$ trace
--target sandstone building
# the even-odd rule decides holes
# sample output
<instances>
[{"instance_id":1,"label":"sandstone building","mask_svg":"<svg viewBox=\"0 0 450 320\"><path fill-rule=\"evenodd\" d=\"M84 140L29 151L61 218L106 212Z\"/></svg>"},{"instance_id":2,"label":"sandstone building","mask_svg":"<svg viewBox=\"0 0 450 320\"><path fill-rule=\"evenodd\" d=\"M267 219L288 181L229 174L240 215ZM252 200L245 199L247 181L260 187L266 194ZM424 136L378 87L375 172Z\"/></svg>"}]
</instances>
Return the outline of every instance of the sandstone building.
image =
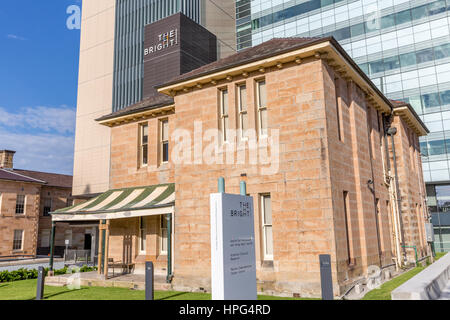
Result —
<instances>
[{"instance_id":1,"label":"sandstone building","mask_svg":"<svg viewBox=\"0 0 450 320\"><path fill-rule=\"evenodd\" d=\"M37 255L48 255L50 251L51 219L49 212L72 205L73 200L72 193L72 176L24 170L13 169L13 163L14 151L2 150L0 154L0 257L33 257ZM55 244L56 254L60 256L64 255L65 240L69 240L69 248L76 249L85 249L85 228L72 228L65 224L60 228L56 234Z\"/></svg>"},{"instance_id":2,"label":"sandstone building","mask_svg":"<svg viewBox=\"0 0 450 320\"><path fill-rule=\"evenodd\" d=\"M100 269L107 274L107 262L110 258L135 266L135 272L143 272L144 261L154 261L157 272L165 273L173 288L183 290L210 289L211 268L209 194L217 192L217 179L224 176L228 193L239 193L239 181L247 181L249 195L254 198L258 287L259 291L314 296L320 295L319 254L331 254L335 294L340 294L366 274L369 266L388 268L415 261L429 256L424 224L428 219L418 137L428 134L428 130L411 107L406 103L388 100L364 74L333 38L288 38L272 40L191 71L157 87L161 94L97 119L98 126L109 131L111 144L109 182L109 191L82 204L53 212L53 222L58 223L100 222L100 246L105 253L99 259Z\"/></svg>"}]
</instances>

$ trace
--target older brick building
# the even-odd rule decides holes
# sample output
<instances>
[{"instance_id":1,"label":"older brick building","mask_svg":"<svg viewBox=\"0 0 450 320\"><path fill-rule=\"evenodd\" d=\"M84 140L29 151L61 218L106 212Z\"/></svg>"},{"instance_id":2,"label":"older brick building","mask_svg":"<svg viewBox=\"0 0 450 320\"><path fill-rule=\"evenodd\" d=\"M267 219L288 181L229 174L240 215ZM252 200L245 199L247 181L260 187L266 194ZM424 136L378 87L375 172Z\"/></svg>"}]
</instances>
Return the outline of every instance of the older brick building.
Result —
<instances>
[{"instance_id":1,"label":"older brick building","mask_svg":"<svg viewBox=\"0 0 450 320\"><path fill-rule=\"evenodd\" d=\"M46 255L50 252L51 217L49 212L71 205L73 200L71 193L72 187L72 176L24 170L13 169L13 163L14 151L2 150L0 154L0 256L27 256ZM71 228L65 224L56 234L56 253L61 256L65 247L65 239L70 240L70 247L80 247L84 245L84 230Z\"/></svg>"},{"instance_id":2,"label":"older brick building","mask_svg":"<svg viewBox=\"0 0 450 320\"><path fill-rule=\"evenodd\" d=\"M54 221L102 220L101 229L105 230L105 256L135 264L138 272L146 261L154 261L159 272L168 272L174 289L210 289L210 221L209 194L217 192L217 179L224 176L228 193L239 193L239 181L246 180L249 194L254 197L258 290L315 296L320 294L319 254L331 254L335 294L341 294L357 280L365 276L370 265L386 268L415 260L414 249L406 248L415 246L420 259L430 254L424 235L424 222L427 218L418 137L427 134L427 129L409 105L387 100L355 64L333 38L313 39L275 39L187 73L159 87L160 95L99 119L99 124L111 127L111 168L109 192L83 205L54 213Z\"/></svg>"}]
</instances>

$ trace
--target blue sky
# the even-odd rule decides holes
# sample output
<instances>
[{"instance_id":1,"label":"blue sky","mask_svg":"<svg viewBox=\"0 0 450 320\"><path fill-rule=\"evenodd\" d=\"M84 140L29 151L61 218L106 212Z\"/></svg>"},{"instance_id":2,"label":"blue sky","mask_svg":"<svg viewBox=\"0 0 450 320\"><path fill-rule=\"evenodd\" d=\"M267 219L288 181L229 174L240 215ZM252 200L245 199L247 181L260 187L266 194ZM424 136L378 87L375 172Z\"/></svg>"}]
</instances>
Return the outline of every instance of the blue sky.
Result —
<instances>
[{"instance_id":1,"label":"blue sky","mask_svg":"<svg viewBox=\"0 0 450 320\"><path fill-rule=\"evenodd\" d=\"M78 71L80 30L69 30L65 24L70 15L65 12L70 5L82 6L80 0L47 0L43 1L29 0L16 0L14 1L2 1L0 8L0 149L17 150L14 161L16 168L68 174L72 174Z\"/></svg>"}]
</instances>

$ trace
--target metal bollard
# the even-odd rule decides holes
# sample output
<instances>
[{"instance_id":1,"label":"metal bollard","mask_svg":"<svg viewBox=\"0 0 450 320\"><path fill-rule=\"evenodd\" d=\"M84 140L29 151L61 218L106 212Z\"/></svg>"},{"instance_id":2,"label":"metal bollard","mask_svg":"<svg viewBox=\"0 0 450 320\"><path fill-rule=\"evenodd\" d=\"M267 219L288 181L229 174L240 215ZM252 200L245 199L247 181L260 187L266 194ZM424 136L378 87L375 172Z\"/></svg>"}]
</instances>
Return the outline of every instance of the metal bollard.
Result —
<instances>
[{"instance_id":1,"label":"metal bollard","mask_svg":"<svg viewBox=\"0 0 450 320\"><path fill-rule=\"evenodd\" d=\"M154 269L153 262L146 262L145 277L145 296L146 300L154 300Z\"/></svg>"},{"instance_id":2,"label":"metal bollard","mask_svg":"<svg viewBox=\"0 0 450 320\"><path fill-rule=\"evenodd\" d=\"M41 265L38 269L37 291L36 296L36 300L42 300L44 295L45 276L45 272L43 267Z\"/></svg>"},{"instance_id":3,"label":"metal bollard","mask_svg":"<svg viewBox=\"0 0 450 320\"><path fill-rule=\"evenodd\" d=\"M329 255L319 255L320 267L321 286L322 294L322 300L334 300L333 287L332 279L331 264L331 256Z\"/></svg>"}]
</instances>

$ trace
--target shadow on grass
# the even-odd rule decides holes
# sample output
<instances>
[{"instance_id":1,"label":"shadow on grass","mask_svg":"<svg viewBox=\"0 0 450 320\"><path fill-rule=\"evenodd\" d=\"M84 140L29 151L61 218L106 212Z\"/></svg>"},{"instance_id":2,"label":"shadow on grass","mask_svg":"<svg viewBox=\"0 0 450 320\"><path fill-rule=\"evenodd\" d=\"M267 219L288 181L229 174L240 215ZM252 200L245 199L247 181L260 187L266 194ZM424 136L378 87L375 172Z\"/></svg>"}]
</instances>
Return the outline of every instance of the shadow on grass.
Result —
<instances>
[{"instance_id":1,"label":"shadow on grass","mask_svg":"<svg viewBox=\"0 0 450 320\"><path fill-rule=\"evenodd\" d=\"M177 293L169 296L164 297L160 299L156 299L159 300L166 300L176 297L181 296L187 294L183 292L179 292L181 293Z\"/></svg>"},{"instance_id":2,"label":"shadow on grass","mask_svg":"<svg viewBox=\"0 0 450 320\"><path fill-rule=\"evenodd\" d=\"M89 288L83 288L79 289L71 291L66 291L58 292L53 294L49 294L49 295L44 294L44 300L48 300L50 298L55 297L61 295L67 294L73 292L78 292L83 290L87 290ZM35 300L35 298L31 299L28 300Z\"/></svg>"},{"instance_id":3,"label":"shadow on grass","mask_svg":"<svg viewBox=\"0 0 450 320\"><path fill-rule=\"evenodd\" d=\"M4 284L0 284L0 288L6 287L10 285L11 284L6 283Z\"/></svg>"}]
</instances>

